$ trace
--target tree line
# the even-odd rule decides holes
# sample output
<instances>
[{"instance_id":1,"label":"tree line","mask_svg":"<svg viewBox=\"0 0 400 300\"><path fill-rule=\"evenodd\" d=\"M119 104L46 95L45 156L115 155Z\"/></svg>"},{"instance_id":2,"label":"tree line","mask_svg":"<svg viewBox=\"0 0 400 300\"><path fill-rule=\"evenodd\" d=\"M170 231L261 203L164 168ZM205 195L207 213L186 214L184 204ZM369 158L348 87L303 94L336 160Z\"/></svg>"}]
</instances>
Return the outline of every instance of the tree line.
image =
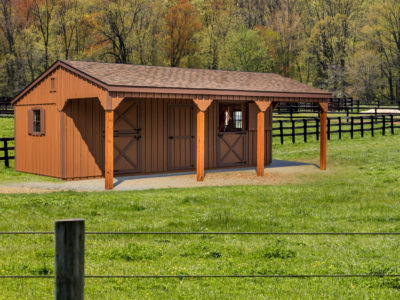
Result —
<instances>
[{"instance_id":1,"label":"tree line","mask_svg":"<svg viewBox=\"0 0 400 300\"><path fill-rule=\"evenodd\" d=\"M395 0L186 0L0 0L0 96L13 96L58 59L80 60L196 68L235 70L258 72L274 72L332 92L337 96L351 96L361 99L385 99L393 102L400 100L400 1Z\"/></svg>"}]
</instances>

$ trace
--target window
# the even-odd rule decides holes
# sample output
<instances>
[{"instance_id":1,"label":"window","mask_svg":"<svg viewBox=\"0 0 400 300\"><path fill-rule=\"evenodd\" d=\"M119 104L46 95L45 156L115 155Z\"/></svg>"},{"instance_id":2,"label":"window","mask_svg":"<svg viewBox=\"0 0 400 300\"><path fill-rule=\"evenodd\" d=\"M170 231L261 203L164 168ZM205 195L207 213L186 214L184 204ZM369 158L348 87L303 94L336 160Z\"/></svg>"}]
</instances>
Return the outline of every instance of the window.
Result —
<instances>
[{"instance_id":1,"label":"window","mask_svg":"<svg viewBox=\"0 0 400 300\"><path fill-rule=\"evenodd\" d=\"M246 131L246 122L245 118L246 114L246 103L225 103L223 102L219 104L219 132Z\"/></svg>"},{"instance_id":2,"label":"window","mask_svg":"<svg viewBox=\"0 0 400 300\"><path fill-rule=\"evenodd\" d=\"M237 111L233 111L233 127L236 129L242 129L242 111L240 110L235 110Z\"/></svg>"},{"instance_id":3,"label":"window","mask_svg":"<svg viewBox=\"0 0 400 300\"><path fill-rule=\"evenodd\" d=\"M33 108L28 111L28 134L31 135L37 136L41 136L45 135L45 110L41 108Z\"/></svg>"},{"instance_id":4,"label":"window","mask_svg":"<svg viewBox=\"0 0 400 300\"><path fill-rule=\"evenodd\" d=\"M40 133L41 131L40 114L41 116L40 110L33 110L33 133Z\"/></svg>"}]
</instances>

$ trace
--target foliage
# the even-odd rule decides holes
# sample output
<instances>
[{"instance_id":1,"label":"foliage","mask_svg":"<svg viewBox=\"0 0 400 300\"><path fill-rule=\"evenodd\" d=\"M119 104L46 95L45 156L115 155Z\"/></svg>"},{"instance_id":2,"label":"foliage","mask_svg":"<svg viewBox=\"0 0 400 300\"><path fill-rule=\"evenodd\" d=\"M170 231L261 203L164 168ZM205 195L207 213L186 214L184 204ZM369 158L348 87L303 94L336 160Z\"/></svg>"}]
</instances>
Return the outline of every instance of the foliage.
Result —
<instances>
[{"instance_id":1,"label":"foliage","mask_svg":"<svg viewBox=\"0 0 400 300\"><path fill-rule=\"evenodd\" d=\"M13 96L35 78L57 59L89 60L111 62L264 72L274 72L332 92L338 96L346 95L370 100L377 98L400 102L400 2L396 0L371 1L367 0L265 0L101 0L0 0L0 96Z\"/></svg>"}]
</instances>

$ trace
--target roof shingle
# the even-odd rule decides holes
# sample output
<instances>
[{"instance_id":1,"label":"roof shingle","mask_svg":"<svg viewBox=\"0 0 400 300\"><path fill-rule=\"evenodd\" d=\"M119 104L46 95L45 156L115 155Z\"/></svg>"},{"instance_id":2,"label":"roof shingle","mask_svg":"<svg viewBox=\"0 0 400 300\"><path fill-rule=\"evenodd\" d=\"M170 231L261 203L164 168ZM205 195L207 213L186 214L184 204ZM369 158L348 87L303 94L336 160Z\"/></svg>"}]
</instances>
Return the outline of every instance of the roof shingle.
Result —
<instances>
[{"instance_id":1,"label":"roof shingle","mask_svg":"<svg viewBox=\"0 0 400 300\"><path fill-rule=\"evenodd\" d=\"M193 69L166 67L124 64L104 63L64 60L62 62L110 86L146 87L155 88L205 89L210 90L254 91L261 92L292 93L310 93L330 95L330 93L273 73L264 73L229 71L217 70Z\"/></svg>"}]
</instances>

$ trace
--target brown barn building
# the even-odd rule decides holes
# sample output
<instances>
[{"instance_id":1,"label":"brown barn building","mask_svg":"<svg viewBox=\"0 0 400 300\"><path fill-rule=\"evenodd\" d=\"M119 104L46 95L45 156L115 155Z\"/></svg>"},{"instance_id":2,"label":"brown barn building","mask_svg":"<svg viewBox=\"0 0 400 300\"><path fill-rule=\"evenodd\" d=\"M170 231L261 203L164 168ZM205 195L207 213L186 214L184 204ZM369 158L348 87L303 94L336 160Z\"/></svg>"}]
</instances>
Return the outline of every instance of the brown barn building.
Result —
<instances>
[{"instance_id":1,"label":"brown barn building","mask_svg":"<svg viewBox=\"0 0 400 300\"><path fill-rule=\"evenodd\" d=\"M183 170L197 170L197 180L204 180L204 169L257 166L257 174L262 177L265 166L272 162L272 111L279 102L317 102L321 109L321 169L326 169L326 122L327 102L331 94L276 74L192 69L73 61L58 61L14 98L16 151L15 168L19 171L44 175L70 180L105 176L105 188L113 189L113 175L162 173Z\"/></svg>"}]
</instances>

